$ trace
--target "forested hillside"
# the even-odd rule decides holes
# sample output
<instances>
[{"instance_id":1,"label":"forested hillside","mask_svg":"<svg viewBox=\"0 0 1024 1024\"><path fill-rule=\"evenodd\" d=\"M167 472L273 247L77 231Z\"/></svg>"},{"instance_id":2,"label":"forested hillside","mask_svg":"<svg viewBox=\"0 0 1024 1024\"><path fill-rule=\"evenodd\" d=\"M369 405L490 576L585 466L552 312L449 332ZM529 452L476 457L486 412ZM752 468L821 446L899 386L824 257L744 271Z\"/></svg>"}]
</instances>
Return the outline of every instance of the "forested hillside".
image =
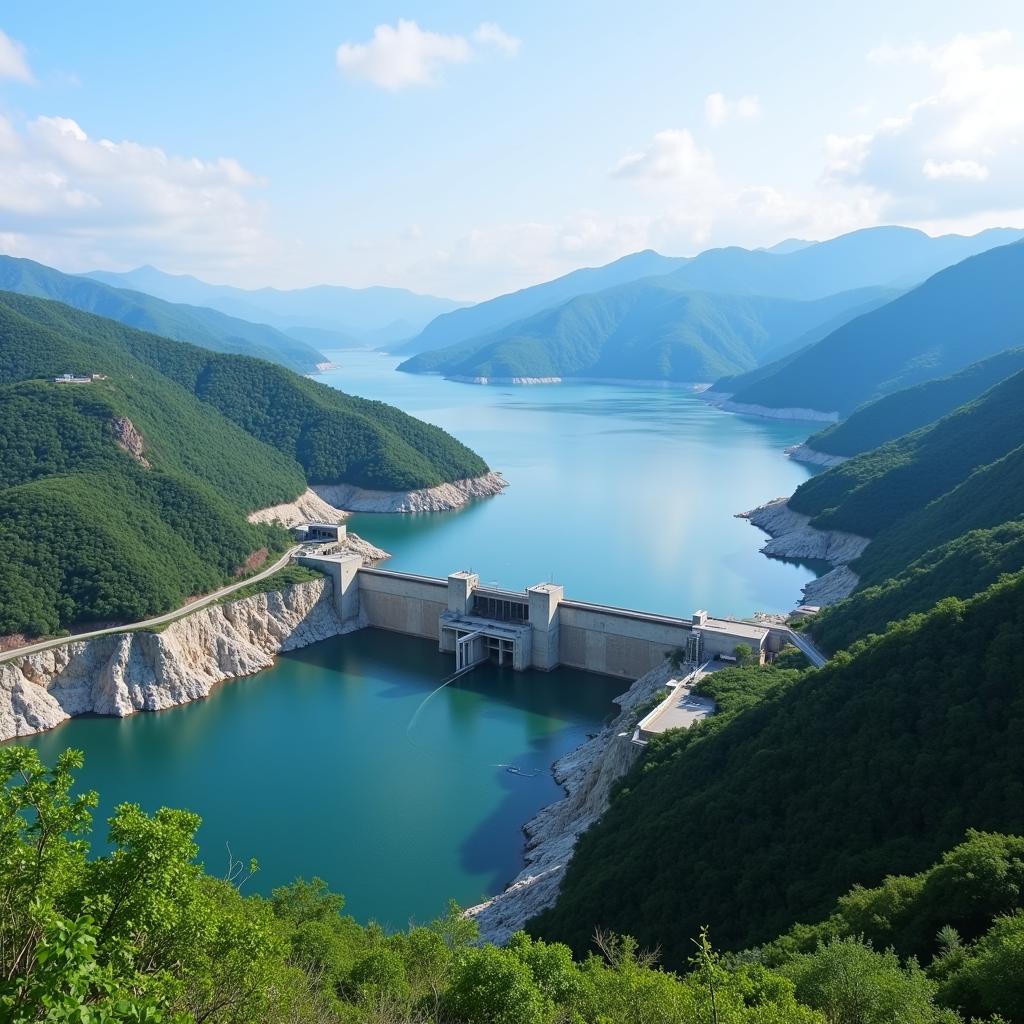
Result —
<instances>
[{"instance_id":1,"label":"forested hillside","mask_svg":"<svg viewBox=\"0 0 1024 1024\"><path fill-rule=\"evenodd\" d=\"M849 418L815 433L805 443L816 452L849 457L863 453L932 423L978 397L991 387L1024 369L1024 348L1012 348L974 364L955 374L899 391L870 403L854 411Z\"/></svg>"},{"instance_id":2,"label":"forested hillside","mask_svg":"<svg viewBox=\"0 0 1024 1024\"><path fill-rule=\"evenodd\" d=\"M876 310L855 319L777 367L777 371L743 388L731 389L733 402L779 408L807 408L848 415L861 404L916 384L946 376L1005 349L1019 346L1024 338L1024 294L1017 285L1024 270L1024 244L1016 243L987 251L940 272L915 289Z\"/></svg>"},{"instance_id":3,"label":"forested hillside","mask_svg":"<svg viewBox=\"0 0 1024 1024\"><path fill-rule=\"evenodd\" d=\"M296 498L311 479L401 490L484 473L486 464L449 435L384 404L351 398L275 365L241 356L222 355L137 331L54 302L0 292L0 594L0 634L46 634L87 622L132 620L168 610L255 567L288 542L283 530L247 523L247 512ZM51 379L64 373L101 375L89 385L59 385Z\"/></svg>"},{"instance_id":4,"label":"forested hillside","mask_svg":"<svg viewBox=\"0 0 1024 1024\"><path fill-rule=\"evenodd\" d=\"M685 732L670 732L650 744L646 756L625 779L601 821L580 839L556 907L533 922L534 934L585 949L595 926L632 931L644 945L661 944L668 964L679 965L690 955L692 937L703 923L711 923L720 942L733 948L768 940L793 922L825 916L834 900L855 883L874 885L893 872L921 871L971 829L1024 830L1024 776L1019 762L1024 726L1024 574L1020 573L968 601L945 600L926 615L910 617L820 668L799 673L771 668L726 670L702 684L720 702L721 713ZM729 695L727 686L745 693L743 701Z\"/></svg>"},{"instance_id":5,"label":"forested hillside","mask_svg":"<svg viewBox=\"0 0 1024 1024\"><path fill-rule=\"evenodd\" d=\"M936 866L914 878L891 878L877 891L854 890L823 925L798 926L765 948L726 958L713 948L715 933L694 932L673 972L629 938L601 931L579 959L567 947L516 934L504 949L476 943L475 925L457 913L392 934L344 915L344 899L315 879L277 888L268 899L241 894L254 866L236 861L225 880L210 876L196 863L198 816L165 808L151 815L132 804L120 805L110 823L110 853L90 856L88 832L96 794L74 792L80 755L70 750L49 770L31 747L0 748L0 836L0 885L6 897L0 928L0 1014L13 1024L45 1020L136 1024L299 1024L685 1024L708 1021L718 1024L961 1024L968 1014L1020 1024L1021 974L1016 968L1022 934L1021 895L1023 839L974 833ZM922 964L901 958L922 946Z\"/></svg>"},{"instance_id":6,"label":"forested hillside","mask_svg":"<svg viewBox=\"0 0 1024 1024\"><path fill-rule=\"evenodd\" d=\"M865 301L864 292L836 295L813 302L754 297L738 297L683 291L666 283L669 278L653 278L586 295L487 335L413 357L399 367L410 372L437 372L456 377L587 377L705 382L727 373L756 366L766 352L801 343L806 333L862 307Z\"/></svg>"},{"instance_id":7,"label":"forested hillside","mask_svg":"<svg viewBox=\"0 0 1024 1024\"><path fill-rule=\"evenodd\" d=\"M313 372L325 358L316 347L259 322L252 322L227 315L214 309L169 302L141 292L116 288L88 278L63 273L30 260L0 255L0 289L36 297L49 298L139 329L222 352L250 355L282 364L302 373Z\"/></svg>"}]
</instances>

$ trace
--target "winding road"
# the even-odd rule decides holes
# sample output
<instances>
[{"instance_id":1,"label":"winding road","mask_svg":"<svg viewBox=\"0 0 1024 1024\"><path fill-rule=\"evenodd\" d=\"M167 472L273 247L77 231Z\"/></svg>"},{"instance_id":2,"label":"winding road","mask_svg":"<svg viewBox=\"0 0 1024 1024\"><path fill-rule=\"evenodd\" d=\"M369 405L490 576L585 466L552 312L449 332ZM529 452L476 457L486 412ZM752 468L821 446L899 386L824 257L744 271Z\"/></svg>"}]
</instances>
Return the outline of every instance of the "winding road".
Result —
<instances>
[{"instance_id":1,"label":"winding road","mask_svg":"<svg viewBox=\"0 0 1024 1024\"><path fill-rule=\"evenodd\" d=\"M253 575L196 599L168 613L131 623L55 638L26 645L0 653L0 663L70 643L128 631L157 627L218 602L236 591L267 578L284 567L301 546L295 545L273 564Z\"/></svg>"}]
</instances>

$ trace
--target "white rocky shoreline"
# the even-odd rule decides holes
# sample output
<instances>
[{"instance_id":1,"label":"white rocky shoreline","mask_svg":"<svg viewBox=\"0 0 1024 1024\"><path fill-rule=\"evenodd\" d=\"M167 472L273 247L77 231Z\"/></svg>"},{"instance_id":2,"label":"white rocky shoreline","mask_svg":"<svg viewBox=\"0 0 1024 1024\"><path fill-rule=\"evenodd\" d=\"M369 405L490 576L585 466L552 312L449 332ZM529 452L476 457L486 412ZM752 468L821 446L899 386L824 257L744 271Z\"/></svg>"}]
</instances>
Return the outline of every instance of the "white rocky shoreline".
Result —
<instances>
[{"instance_id":1,"label":"white rocky shoreline","mask_svg":"<svg viewBox=\"0 0 1024 1024\"><path fill-rule=\"evenodd\" d=\"M204 608L172 622L160 631L127 631L62 645L0 663L0 741L45 731L74 716L90 713L123 717L141 711L158 711L207 697L218 683L254 673L271 666L276 655L360 628L363 623L343 623L335 611L330 581L326 577Z\"/></svg>"},{"instance_id":2,"label":"white rocky shoreline","mask_svg":"<svg viewBox=\"0 0 1024 1024\"><path fill-rule=\"evenodd\" d=\"M701 398L722 411L765 418L801 421L835 423L841 418L839 412L796 407L770 407L756 404L733 402L731 393L717 392L707 389L701 392Z\"/></svg>"},{"instance_id":3,"label":"white rocky shoreline","mask_svg":"<svg viewBox=\"0 0 1024 1024\"><path fill-rule=\"evenodd\" d=\"M808 583L802 590L805 603L822 606L833 603L849 595L858 585L858 577L848 564L861 556L869 542L868 538L842 531L820 530L810 525L810 517L789 508L787 497L779 497L746 512L737 513L737 518L746 519L769 535L771 539L759 550L770 557L825 560L834 567L831 571Z\"/></svg>"},{"instance_id":4,"label":"white rocky shoreline","mask_svg":"<svg viewBox=\"0 0 1024 1024\"><path fill-rule=\"evenodd\" d=\"M839 465L849 460L849 456L835 455L817 451L804 442L784 448L784 453L793 460L808 464L831 468Z\"/></svg>"},{"instance_id":5,"label":"white rocky shoreline","mask_svg":"<svg viewBox=\"0 0 1024 1024\"><path fill-rule=\"evenodd\" d=\"M555 779L567 791L564 798L543 808L523 828L526 839L524 854L525 866L501 893L465 911L466 916L476 919L483 940L503 944L531 918L555 903L566 869L579 836L600 818L606 809L613 784L627 772L639 757L641 748L631 742L639 706L646 704L674 675L667 661L635 681L626 693L615 699L621 711L600 733L554 763L552 770Z\"/></svg>"}]
</instances>

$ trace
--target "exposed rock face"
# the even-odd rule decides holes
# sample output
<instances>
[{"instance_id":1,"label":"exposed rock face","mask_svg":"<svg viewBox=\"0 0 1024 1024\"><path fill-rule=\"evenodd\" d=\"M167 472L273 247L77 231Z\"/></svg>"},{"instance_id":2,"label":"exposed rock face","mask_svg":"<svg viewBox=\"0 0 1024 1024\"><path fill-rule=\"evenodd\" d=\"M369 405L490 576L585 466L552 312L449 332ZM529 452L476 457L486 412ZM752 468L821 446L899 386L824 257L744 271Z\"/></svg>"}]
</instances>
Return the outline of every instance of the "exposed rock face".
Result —
<instances>
[{"instance_id":1,"label":"exposed rock face","mask_svg":"<svg viewBox=\"0 0 1024 1024\"><path fill-rule=\"evenodd\" d=\"M142 435L128 417L114 417L110 423L118 446L128 453L141 465L147 469L151 468L151 464L145 457L143 453L144 447L144 440Z\"/></svg>"},{"instance_id":2,"label":"exposed rock face","mask_svg":"<svg viewBox=\"0 0 1024 1024\"><path fill-rule=\"evenodd\" d=\"M156 711L205 697L218 682L269 668L276 653L298 648L360 627L360 623L343 624L335 612L330 581L326 578L204 609L174 622L158 633L138 631L73 642L0 665L0 741L45 730L75 715L91 712L122 717L141 710Z\"/></svg>"},{"instance_id":3,"label":"exposed rock face","mask_svg":"<svg viewBox=\"0 0 1024 1024\"><path fill-rule=\"evenodd\" d=\"M345 519L347 515L344 511L331 505L309 487L294 501L273 506L253 512L247 518L250 523L268 523L276 521L287 528L311 521L336 523Z\"/></svg>"},{"instance_id":4,"label":"exposed rock face","mask_svg":"<svg viewBox=\"0 0 1024 1024\"><path fill-rule=\"evenodd\" d=\"M850 458L846 456L833 455L817 451L810 447L805 442L785 448L785 454L796 461L830 468L841 464Z\"/></svg>"},{"instance_id":5,"label":"exposed rock face","mask_svg":"<svg viewBox=\"0 0 1024 1024\"><path fill-rule=\"evenodd\" d=\"M402 492L382 491L359 488L349 484L317 484L312 488L320 498L336 507L355 512L405 513L410 512L445 511L457 508L472 500L500 494L507 484L500 474L492 471L478 477L443 484L435 487Z\"/></svg>"},{"instance_id":6,"label":"exposed rock face","mask_svg":"<svg viewBox=\"0 0 1024 1024\"><path fill-rule=\"evenodd\" d=\"M612 786L636 762L640 749L630 741L637 718L635 709L648 701L673 675L667 662L637 680L624 695L617 698L621 713L595 737L557 761L553 767L555 778L567 790L565 798L541 810L524 828L527 839L525 855L526 866L502 893L465 912L479 922L482 939L502 944L533 916L554 904L567 866L579 836L601 817L607 807Z\"/></svg>"},{"instance_id":7,"label":"exposed rock face","mask_svg":"<svg viewBox=\"0 0 1024 1024\"><path fill-rule=\"evenodd\" d=\"M349 532L344 546L347 551L359 555L362 559L363 565L372 566L391 557L390 553L374 545L357 534Z\"/></svg>"},{"instance_id":8,"label":"exposed rock face","mask_svg":"<svg viewBox=\"0 0 1024 1024\"><path fill-rule=\"evenodd\" d=\"M788 507L788 499L780 497L747 512L739 513L737 517L746 519L769 535L771 539L760 549L768 556L826 560L838 568L804 587L804 602L821 605L832 603L848 595L857 586L858 578L847 564L859 558L869 542L868 538L841 531L820 530L810 526L810 517L794 511Z\"/></svg>"},{"instance_id":9,"label":"exposed rock face","mask_svg":"<svg viewBox=\"0 0 1024 1024\"><path fill-rule=\"evenodd\" d=\"M700 396L706 401L724 411L767 418L804 421L837 422L840 418L839 413L805 408L776 408L754 404L733 402L731 393L719 392L707 388Z\"/></svg>"}]
</instances>

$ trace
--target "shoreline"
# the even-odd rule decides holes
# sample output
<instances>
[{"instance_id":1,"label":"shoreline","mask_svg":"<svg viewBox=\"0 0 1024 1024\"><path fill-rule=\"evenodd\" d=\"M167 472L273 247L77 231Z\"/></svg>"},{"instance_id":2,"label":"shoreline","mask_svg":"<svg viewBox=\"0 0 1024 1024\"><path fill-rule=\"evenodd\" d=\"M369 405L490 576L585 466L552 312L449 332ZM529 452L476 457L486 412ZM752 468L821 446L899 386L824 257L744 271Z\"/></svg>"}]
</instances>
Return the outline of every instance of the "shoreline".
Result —
<instances>
[{"instance_id":1,"label":"shoreline","mask_svg":"<svg viewBox=\"0 0 1024 1024\"><path fill-rule=\"evenodd\" d=\"M841 531L823 531L810 525L810 517L789 508L787 497L779 497L745 512L737 513L736 518L745 519L768 535L769 539L759 550L768 557L823 560L832 565L831 571L807 583L802 589L802 603L822 606L834 603L849 595L859 583L859 578L849 564L861 556L871 539Z\"/></svg>"},{"instance_id":2,"label":"shoreline","mask_svg":"<svg viewBox=\"0 0 1024 1024\"><path fill-rule=\"evenodd\" d=\"M80 715L95 714L122 718L140 712L164 710L206 698L216 685L253 674L272 665L276 655L362 628L362 621L343 623L334 608L332 584L327 577L205 607L176 619L158 631L128 630L85 640L74 640L0 663L0 742L38 734Z\"/></svg>"},{"instance_id":3,"label":"shoreline","mask_svg":"<svg viewBox=\"0 0 1024 1024\"><path fill-rule=\"evenodd\" d=\"M576 376L484 376L448 375L435 371L418 372L412 371L404 371L419 376L439 376L448 381L481 386L521 386L591 384L653 388L679 389L700 393L712 386L706 382L685 382L656 379Z\"/></svg>"},{"instance_id":4,"label":"shoreline","mask_svg":"<svg viewBox=\"0 0 1024 1024\"><path fill-rule=\"evenodd\" d=\"M827 468L832 468L850 460L851 456L834 455L818 451L810 447L806 441L783 449L784 453L795 461Z\"/></svg>"},{"instance_id":5,"label":"shoreline","mask_svg":"<svg viewBox=\"0 0 1024 1024\"><path fill-rule=\"evenodd\" d=\"M499 893L463 912L479 924L481 940L503 944L532 917L553 905L579 836L605 813L613 785L634 765L642 750L631 741L638 707L644 705L676 674L667 661L634 681L626 692L614 700L620 711L598 734L554 762L550 769L556 782L563 788L565 795L537 812L524 826L523 868Z\"/></svg>"},{"instance_id":6,"label":"shoreline","mask_svg":"<svg viewBox=\"0 0 1024 1024\"><path fill-rule=\"evenodd\" d=\"M351 484L310 484L302 494L291 501L254 511L247 517L249 522L260 523L278 522L287 528L309 521L342 522L353 514L370 512L403 514L428 511L453 511L475 500L498 495L509 485L500 472L491 470L481 476L444 483L433 487L401 491L392 491L365 489Z\"/></svg>"},{"instance_id":7,"label":"shoreline","mask_svg":"<svg viewBox=\"0 0 1024 1024\"><path fill-rule=\"evenodd\" d=\"M811 408L793 407L771 407L748 403L740 403L732 401L732 393L714 392L709 388L701 391L701 399L724 412L770 419L791 420L805 422L837 423L841 419L840 414L834 411L828 412Z\"/></svg>"}]
</instances>

